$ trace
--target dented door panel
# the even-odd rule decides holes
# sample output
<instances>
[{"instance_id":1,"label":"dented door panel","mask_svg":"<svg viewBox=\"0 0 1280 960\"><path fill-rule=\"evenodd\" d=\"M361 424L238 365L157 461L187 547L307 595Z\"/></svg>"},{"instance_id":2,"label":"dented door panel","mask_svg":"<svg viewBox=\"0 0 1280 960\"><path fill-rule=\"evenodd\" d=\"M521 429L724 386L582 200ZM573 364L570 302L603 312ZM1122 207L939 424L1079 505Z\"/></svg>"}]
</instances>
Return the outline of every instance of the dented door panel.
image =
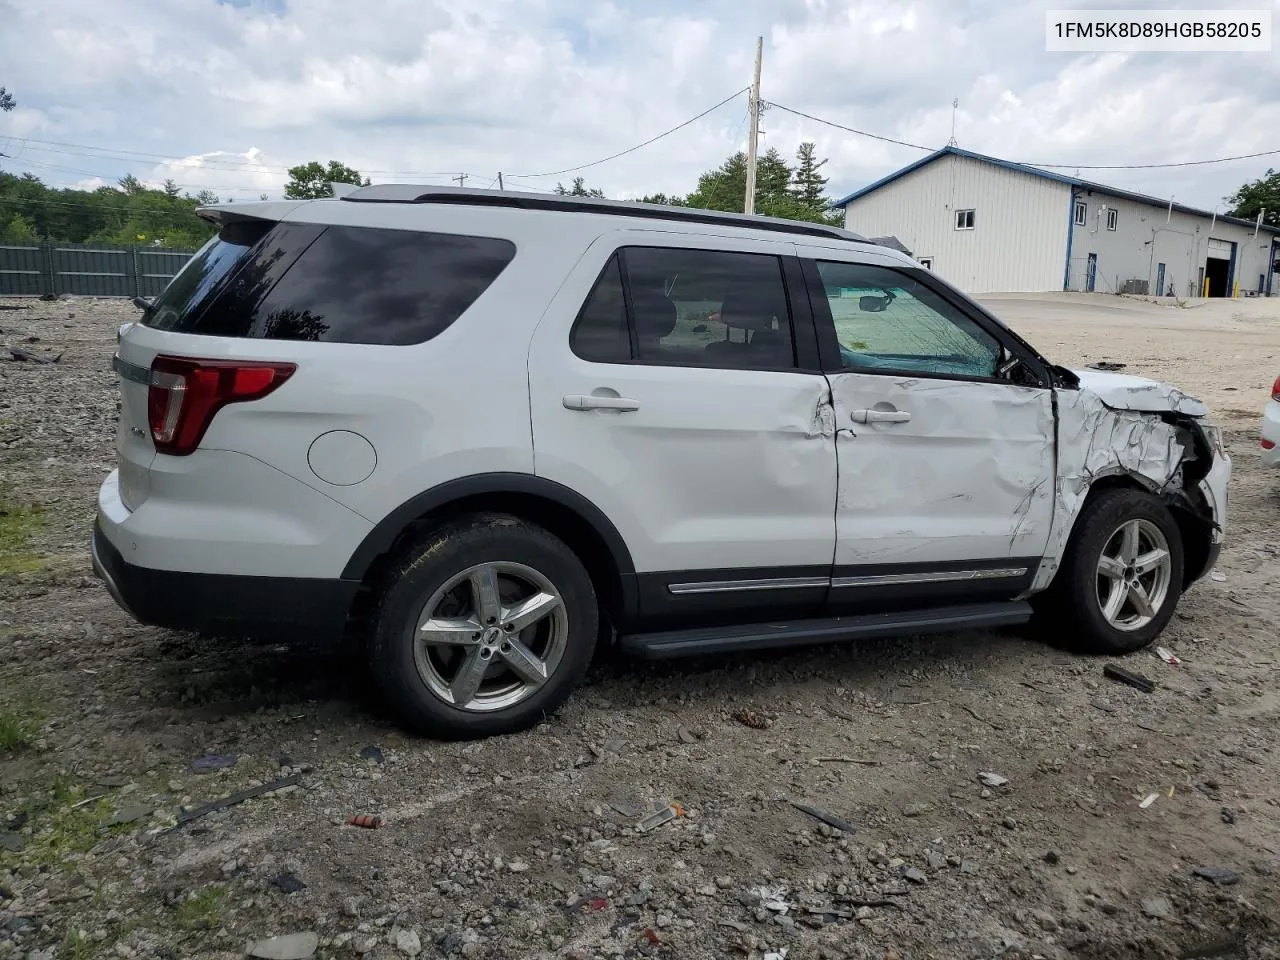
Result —
<instances>
[{"instance_id":1,"label":"dented door panel","mask_svg":"<svg viewBox=\"0 0 1280 960\"><path fill-rule=\"evenodd\" d=\"M838 440L837 566L947 562L1040 556L1049 540L1054 498L1052 397L1048 390L997 383L886 376L850 372L831 375ZM878 409L908 414L910 419L858 423L855 412Z\"/></svg>"}]
</instances>

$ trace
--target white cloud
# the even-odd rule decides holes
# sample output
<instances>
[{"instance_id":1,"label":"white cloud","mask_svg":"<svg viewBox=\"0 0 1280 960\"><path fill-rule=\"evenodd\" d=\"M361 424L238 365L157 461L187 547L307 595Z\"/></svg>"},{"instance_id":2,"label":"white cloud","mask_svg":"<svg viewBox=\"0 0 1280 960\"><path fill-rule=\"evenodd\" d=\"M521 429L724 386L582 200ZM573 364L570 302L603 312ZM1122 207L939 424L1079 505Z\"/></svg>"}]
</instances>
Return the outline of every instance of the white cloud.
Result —
<instances>
[{"instance_id":1,"label":"white cloud","mask_svg":"<svg viewBox=\"0 0 1280 960\"><path fill-rule=\"evenodd\" d=\"M339 158L379 180L443 181L463 170L484 187L502 170L514 184L551 188L556 178L518 179L603 158L684 120L749 82L755 35L765 36L764 98L843 124L936 148L951 134L952 98L960 98L956 134L962 146L1016 160L1121 163L1198 159L1274 148L1280 121L1280 62L1272 54L1070 55L1044 52L1044 0L1036 5L938 0L702 0L491 0L483 6L452 0L172 0L51 0L21 5L0 2L0 82L18 94L20 109L0 117L0 136L59 142L54 144L0 139L0 149L52 183L71 184L87 178L113 182L124 174L237 196L279 195L290 164ZM745 141L745 97L678 134L582 174L614 196L683 191ZM920 156L921 152L861 138L777 110L763 117L764 143L791 155L801 138L817 140L835 194L854 189ZM1269 165L1264 160L1173 171L1096 172L1097 179L1209 206Z\"/></svg>"}]
</instances>

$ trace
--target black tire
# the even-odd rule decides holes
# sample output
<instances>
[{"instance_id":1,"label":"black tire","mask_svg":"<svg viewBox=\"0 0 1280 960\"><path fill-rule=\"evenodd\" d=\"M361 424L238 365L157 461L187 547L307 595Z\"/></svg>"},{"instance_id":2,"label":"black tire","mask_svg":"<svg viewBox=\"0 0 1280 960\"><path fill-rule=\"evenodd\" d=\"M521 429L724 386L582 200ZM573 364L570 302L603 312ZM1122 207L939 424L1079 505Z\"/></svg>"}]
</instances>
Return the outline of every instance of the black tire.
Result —
<instances>
[{"instance_id":1,"label":"black tire","mask_svg":"<svg viewBox=\"0 0 1280 960\"><path fill-rule=\"evenodd\" d=\"M471 739L524 730L550 716L579 684L590 662L598 633L599 615L594 587L580 560L567 545L543 529L508 515L484 514L459 519L430 532L405 549L388 573L372 615L370 653L373 676L405 725L416 733L443 739ZM452 579L472 567L486 563L523 565L544 577L559 594L567 620L567 637L558 664L539 688L512 706L485 712L461 709L435 693L419 671L414 639L426 602Z\"/></svg>"},{"instance_id":2,"label":"black tire","mask_svg":"<svg viewBox=\"0 0 1280 960\"><path fill-rule=\"evenodd\" d=\"M1150 493L1127 488L1116 488L1099 493L1087 502L1080 515L1053 584L1037 603L1037 619L1068 645L1083 652L1110 655L1127 654L1148 646L1168 625L1183 590L1184 550L1177 524L1165 505ZM1103 551L1126 522L1143 519L1158 528L1167 542L1170 561L1169 581L1165 595L1149 622L1132 630L1119 629L1105 618L1099 596L1099 564Z\"/></svg>"}]
</instances>

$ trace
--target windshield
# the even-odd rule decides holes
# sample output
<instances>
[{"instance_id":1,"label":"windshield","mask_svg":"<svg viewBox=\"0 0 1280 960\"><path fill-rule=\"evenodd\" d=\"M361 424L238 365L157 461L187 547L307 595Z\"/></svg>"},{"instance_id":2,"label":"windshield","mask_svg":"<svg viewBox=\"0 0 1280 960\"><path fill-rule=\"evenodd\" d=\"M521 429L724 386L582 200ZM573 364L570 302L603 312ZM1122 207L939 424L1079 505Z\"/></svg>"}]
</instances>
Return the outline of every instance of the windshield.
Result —
<instances>
[{"instance_id":1,"label":"windshield","mask_svg":"<svg viewBox=\"0 0 1280 960\"><path fill-rule=\"evenodd\" d=\"M142 325L158 329L181 332L192 327L203 305L207 303L215 288L230 275L249 251L274 225L266 221L249 221L229 224L199 250L165 288L141 319Z\"/></svg>"}]
</instances>

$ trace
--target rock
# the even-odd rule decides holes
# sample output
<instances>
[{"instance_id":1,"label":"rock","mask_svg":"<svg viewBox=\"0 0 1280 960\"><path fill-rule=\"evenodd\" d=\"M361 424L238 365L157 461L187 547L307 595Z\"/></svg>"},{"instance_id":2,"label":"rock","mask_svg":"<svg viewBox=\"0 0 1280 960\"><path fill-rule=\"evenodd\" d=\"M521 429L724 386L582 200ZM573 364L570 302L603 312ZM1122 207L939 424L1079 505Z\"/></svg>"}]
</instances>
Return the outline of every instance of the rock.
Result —
<instances>
[{"instance_id":1,"label":"rock","mask_svg":"<svg viewBox=\"0 0 1280 960\"><path fill-rule=\"evenodd\" d=\"M396 949L405 955L411 957L416 957L422 950L420 938L416 931L409 929L400 929L395 932L394 939Z\"/></svg>"},{"instance_id":2,"label":"rock","mask_svg":"<svg viewBox=\"0 0 1280 960\"><path fill-rule=\"evenodd\" d=\"M1010 830L1016 829L1017 823L1012 817L1004 817L1001 825Z\"/></svg>"},{"instance_id":3,"label":"rock","mask_svg":"<svg viewBox=\"0 0 1280 960\"><path fill-rule=\"evenodd\" d=\"M686 727L682 725L677 728L677 736L679 741L686 744L696 743L697 739L693 733Z\"/></svg>"},{"instance_id":4,"label":"rock","mask_svg":"<svg viewBox=\"0 0 1280 960\"><path fill-rule=\"evenodd\" d=\"M1055 850L1050 850L1043 855L1043 861L1050 865L1057 865L1060 860L1060 856Z\"/></svg>"},{"instance_id":5,"label":"rock","mask_svg":"<svg viewBox=\"0 0 1280 960\"><path fill-rule=\"evenodd\" d=\"M1221 811L1221 819L1224 824L1233 825L1236 823L1236 813L1230 808L1223 807Z\"/></svg>"},{"instance_id":6,"label":"rock","mask_svg":"<svg viewBox=\"0 0 1280 960\"><path fill-rule=\"evenodd\" d=\"M462 957L475 957L479 956L484 952L484 946L477 940L465 942L461 950Z\"/></svg>"},{"instance_id":7,"label":"rock","mask_svg":"<svg viewBox=\"0 0 1280 960\"><path fill-rule=\"evenodd\" d=\"M929 805L922 803L913 803L907 805L902 811L904 816L908 818L916 818L921 816L928 812L930 808Z\"/></svg>"},{"instance_id":8,"label":"rock","mask_svg":"<svg viewBox=\"0 0 1280 960\"><path fill-rule=\"evenodd\" d=\"M1009 780L1005 777L997 773L991 772L980 772L977 777L985 787L996 788L1002 787L1008 784Z\"/></svg>"},{"instance_id":9,"label":"rock","mask_svg":"<svg viewBox=\"0 0 1280 960\"><path fill-rule=\"evenodd\" d=\"M716 886L720 889L729 889L733 883L732 878L728 876L717 876L714 881Z\"/></svg>"},{"instance_id":10,"label":"rock","mask_svg":"<svg viewBox=\"0 0 1280 960\"><path fill-rule=\"evenodd\" d=\"M49 947L42 950L32 950L27 953L26 960L55 960L57 951L55 947Z\"/></svg>"},{"instance_id":11,"label":"rock","mask_svg":"<svg viewBox=\"0 0 1280 960\"><path fill-rule=\"evenodd\" d=\"M513 860L507 865L507 869L513 873L522 873L526 872L530 869L530 865L527 862L519 860Z\"/></svg>"},{"instance_id":12,"label":"rock","mask_svg":"<svg viewBox=\"0 0 1280 960\"><path fill-rule=\"evenodd\" d=\"M1194 874L1218 886L1224 886L1236 884L1241 880L1241 874L1228 868L1218 867L1202 867L1195 867Z\"/></svg>"},{"instance_id":13,"label":"rock","mask_svg":"<svg viewBox=\"0 0 1280 960\"><path fill-rule=\"evenodd\" d=\"M355 919L359 917L360 913L360 900L356 897L348 897L343 900L341 908L342 914L349 918Z\"/></svg>"},{"instance_id":14,"label":"rock","mask_svg":"<svg viewBox=\"0 0 1280 960\"><path fill-rule=\"evenodd\" d=\"M155 811L152 805L132 804L123 806L104 822L106 826L112 826L132 823L150 816Z\"/></svg>"},{"instance_id":15,"label":"rock","mask_svg":"<svg viewBox=\"0 0 1280 960\"><path fill-rule=\"evenodd\" d=\"M1141 908L1143 913L1147 916L1154 919L1170 919L1172 916L1172 907L1169 901L1163 897L1154 897L1142 901Z\"/></svg>"},{"instance_id":16,"label":"rock","mask_svg":"<svg viewBox=\"0 0 1280 960\"><path fill-rule=\"evenodd\" d=\"M285 894L293 893L306 888L306 884L292 872L287 871L278 875L271 880L271 885L275 887Z\"/></svg>"},{"instance_id":17,"label":"rock","mask_svg":"<svg viewBox=\"0 0 1280 960\"><path fill-rule=\"evenodd\" d=\"M1034 910L1030 912L1032 917L1041 929L1049 932L1056 931L1060 925L1055 917L1044 911L1038 910Z\"/></svg>"},{"instance_id":18,"label":"rock","mask_svg":"<svg viewBox=\"0 0 1280 960\"><path fill-rule=\"evenodd\" d=\"M925 857L927 864L931 870L943 870L947 865L948 861L940 852L931 849L926 852Z\"/></svg>"},{"instance_id":19,"label":"rock","mask_svg":"<svg viewBox=\"0 0 1280 960\"><path fill-rule=\"evenodd\" d=\"M250 944L245 948L246 955L263 960L307 960L314 955L318 945L318 937L315 932L308 931L273 937Z\"/></svg>"},{"instance_id":20,"label":"rock","mask_svg":"<svg viewBox=\"0 0 1280 960\"><path fill-rule=\"evenodd\" d=\"M903 871L903 877L907 880L913 883L920 884L927 882L927 877L925 873L919 869L914 867L910 867Z\"/></svg>"}]
</instances>

